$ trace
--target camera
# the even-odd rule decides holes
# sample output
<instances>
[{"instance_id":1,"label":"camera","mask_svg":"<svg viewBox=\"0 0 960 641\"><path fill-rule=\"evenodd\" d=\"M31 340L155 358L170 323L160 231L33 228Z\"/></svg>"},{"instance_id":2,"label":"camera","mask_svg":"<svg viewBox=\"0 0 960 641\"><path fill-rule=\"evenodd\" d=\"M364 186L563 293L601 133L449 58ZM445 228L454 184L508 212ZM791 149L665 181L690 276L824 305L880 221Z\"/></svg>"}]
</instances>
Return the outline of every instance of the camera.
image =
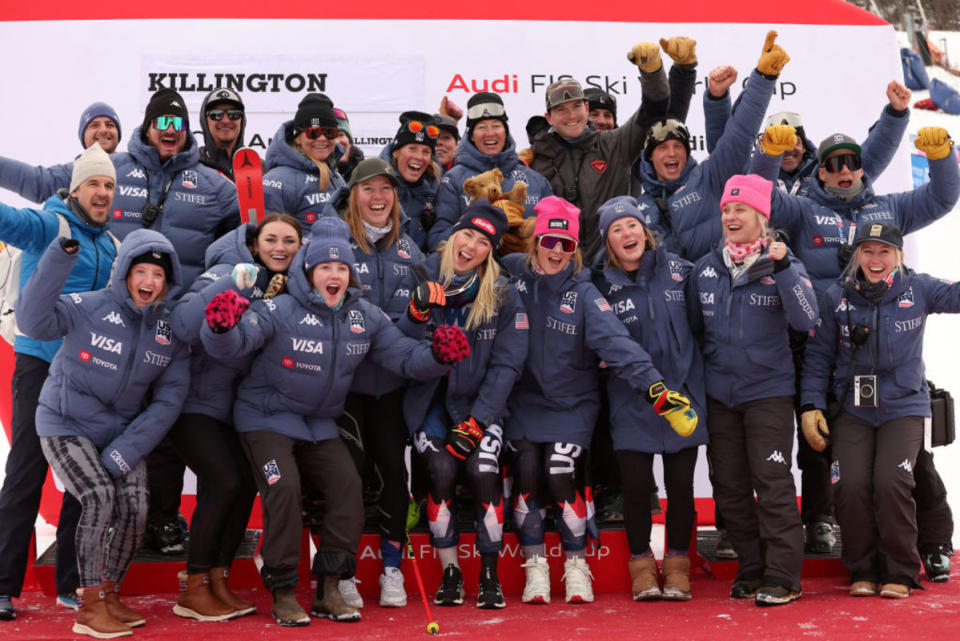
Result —
<instances>
[{"instance_id":1,"label":"camera","mask_svg":"<svg viewBox=\"0 0 960 641\"><path fill-rule=\"evenodd\" d=\"M877 375L856 375L854 378L854 403L855 407L864 408L874 408L878 407Z\"/></svg>"},{"instance_id":2,"label":"camera","mask_svg":"<svg viewBox=\"0 0 960 641\"><path fill-rule=\"evenodd\" d=\"M144 207L142 211L142 223L143 227L150 227L162 212L162 205L158 206L148 202Z\"/></svg>"}]
</instances>

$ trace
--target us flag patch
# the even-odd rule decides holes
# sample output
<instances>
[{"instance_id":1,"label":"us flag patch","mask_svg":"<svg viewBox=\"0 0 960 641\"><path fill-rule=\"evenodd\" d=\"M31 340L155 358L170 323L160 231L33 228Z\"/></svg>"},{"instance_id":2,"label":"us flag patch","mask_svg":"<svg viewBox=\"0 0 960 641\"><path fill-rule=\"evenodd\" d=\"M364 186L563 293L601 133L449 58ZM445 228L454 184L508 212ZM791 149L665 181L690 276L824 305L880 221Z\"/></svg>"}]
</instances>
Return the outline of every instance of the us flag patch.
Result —
<instances>
[{"instance_id":1,"label":"us flag patch","mask_svg":"<svg viewBox=\"0 0 960 641\"><path fill-rule=\"evenodd\" d=\"M608 302L605 298L601 297L593 300L600 311L612 311L612 310Z\"/></svg>"},{"instance_id":2,"label":"us flag patch","mask_svg":"<svg viewBox=\"0 0 960 641\"><path fill-rule=\"evenodd\" d=\"M268 485L272 485L278 482L281 478L278 466L275 459L272 459L265 464L263 468Z\"/></svg>"},{"instance_id":3,"label":"us flag patch","mask_svg":"<svg viewBox=\"0 0 960 641\"><path fill-rule=\"evenodd\" d=\"M515 317L515 329L529 329L529 325L528 318L526 313L517 313Z\"/></svg>"}]
</instances>

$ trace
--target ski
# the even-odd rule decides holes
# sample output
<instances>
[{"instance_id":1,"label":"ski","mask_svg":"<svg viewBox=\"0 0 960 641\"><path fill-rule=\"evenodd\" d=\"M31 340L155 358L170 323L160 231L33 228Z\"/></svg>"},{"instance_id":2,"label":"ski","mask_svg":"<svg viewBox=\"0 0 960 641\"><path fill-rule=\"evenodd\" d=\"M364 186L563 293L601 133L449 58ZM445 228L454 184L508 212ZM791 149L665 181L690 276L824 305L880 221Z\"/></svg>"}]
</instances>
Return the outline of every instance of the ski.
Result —
<instances>
[{"instance_id":1,"label":"ski","mask_svg":"<svg viewBox=\"0 0 960 641\"><path fill-rule=\"evenodd\" d=\"M233 157L234 176L238 194L240 212L242 223L252 222L257 225L264 217L264 201L262 169L261 159L255 151L249 148L241 148Z\"/></svg>"}]
</instances>

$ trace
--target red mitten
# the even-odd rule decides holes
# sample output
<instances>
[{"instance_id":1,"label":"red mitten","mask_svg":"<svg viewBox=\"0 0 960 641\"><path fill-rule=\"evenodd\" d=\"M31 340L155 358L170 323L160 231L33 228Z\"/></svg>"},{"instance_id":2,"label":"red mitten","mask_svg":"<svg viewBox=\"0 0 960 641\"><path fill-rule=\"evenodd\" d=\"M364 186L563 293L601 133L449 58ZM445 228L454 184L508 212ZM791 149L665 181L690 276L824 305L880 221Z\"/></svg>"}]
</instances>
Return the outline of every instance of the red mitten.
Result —
<instances>
[{"instance_id":1,"label":"red mitten","mask_svg":"<svg viewBox=\"0 0 960 641\"><path fill-rule=\"evenodd\" d=\"M242 315L250 305L250 301L232 289L219 293L210 301L205 310L205 317L208 324L215 333L225 333L234 327L239 321Z\"/></svg>"},{"instance_id":2,"label":"red mitten","mask_svg":"<svg viewBox=\"0 0 960 641\"><path fill-rule=\"evenodd\" d=\"M466 336L458 326L446 324L435 327L432 344L433 356L440 364L455 364L467 358L470 352L470 347Z\"/></svg>"}]
</instances>

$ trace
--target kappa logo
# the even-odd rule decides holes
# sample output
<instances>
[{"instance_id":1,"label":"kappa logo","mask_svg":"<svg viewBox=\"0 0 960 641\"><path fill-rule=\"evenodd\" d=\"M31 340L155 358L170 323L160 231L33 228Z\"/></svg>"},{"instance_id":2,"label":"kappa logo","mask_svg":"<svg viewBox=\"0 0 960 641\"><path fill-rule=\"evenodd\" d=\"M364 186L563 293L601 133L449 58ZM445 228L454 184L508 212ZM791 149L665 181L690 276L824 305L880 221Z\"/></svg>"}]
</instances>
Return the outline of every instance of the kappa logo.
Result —
<instances>
[{"instance_id":1,"label":"kappa logo","mask_svg":"<svg viewBox=\"0 0 960 641\"><path fill-rule=\"evenodd\" d=\"M155 335L155 339L158 344L165 345L170 345L173 336L172 327L167 321L160 320L158 321Z\"/></svg>"},{"instance_id":2,"label":"kappa logo","mask_svg":"<svg viewBox=\"0 0 960 641\"><path fill-rule=\"evenodd\" d=\"M419 454L422 454L428 450L440 453L436 446L432 443L423 431L418 431L415 442L415 446Z\"/></svg>"},{"instance_id":3,"label":"kappa logo","mask_svg":"<svg viewBox=\"0 0 960 641\"><path fill-rule=\"evenodd\" d=\"M362 313L358 310L350 310L348 314L348 320L351 332L358 334L363 333L365 329L364 319Z\"/></svg>"},{"instance_id":4,"label":"kappa logo","mask_svg":"<svg viewBox=\"0 0 960 641\"><path fill-rule=\"evenodd\" d=\"M142 169L134 167L131 171L126 174L126 177L131 177L135 178L146 179L145 173Z\"/></svg>"},{"instance_id":5,"label":"kappa logo","mask_svg":"<svg viewBox=\"0 0 960 641\"><path fill-rule=\"evenodd\" d=\"M577 299L577 292L569 291L564 293L560 305L560 310L565 313L569 314L573 314L575 311Z\"/></svg>"},{"instance_id":6,"label":"kappa logo","mask_svg":"<svg viewBox=\"0 0 960 641\"><path fill-rule=\"evenodd\" d=\"M909 308L915 305L914 298L911 286L904 292L898 297L898 308Z\"/></svg>"},{"instance_id":7,"label":"kappa logo","mask_svg":"<svg viewBox=\"0 0 960 641\"><path fill-rule=\"evenodd\" d=\"M834 311L837 312L851 311L855 311L856 307L852 304L845 298L841 298L838 305Z\"/></svg>"},{"instance_id":8,"label":"kappa logo","mask_svg":"<svg viewBox=\"0 0 960 641\"><path fill-rule=\"evenodd\" d=\"M597 173L601 175L606 171L607 167L607 162L603 160L593 160L590 164L591 168Z\"/></svg>"},{"instance_id":9,"label":"kappa logo","mask_svg":"<svg viewBox=\"0 0 960 641\"><path fill-rule=\"evenodd\" d=\"M516 290L519 292L527 293L528 291L525 280L517 280L514 285Z\"/></svg>"},{"instance_id":10,"label":"kappa logo","mask_svg":"<svg viewBox=\"0 0 960 641\"><path fill-rule=\"evenodd\" d=\"M298 325L306 324L309 326L322 326L322 322L312 313L307 313L301 320Z\"/></svg>"},{"instance_id":11,"label":"kappa logo","mask_svg":"<svg viewBox=\"0 0 960 641\"><path fill-rule=\"evenodd\" d=\"M106 321L119 326L125 327L125 323L117 311L112 311L100 320Z\"/></svg>"},{"instance_id":12,"label":"kappa logo","mask_svg":"<svg viewBox=\"0 0 960 641\"><path fill-rule=\"evenodd\" d=\"M702 270L699 275L702 278L717 278L718 276L713 266L708 266Z\"/></svg>"},{"instance_id":13,"label":"kappa logo","mask_svg":"<svg viewBox=\"0 0 960 641\"><path fill-rule=\"evenodd\" d=\"M912 464L909 459L904 459L897 467L904 469L908 473L912 474L913 471Z\"/></svg>"},{"instance_id":14,"label":"kappa logo","mask_svg":"<svg viewBox=\"0 0 960 641\"><path fill-rule=\"evenodd\" d=\"M766 461L771 461L782 464L786 464L786 461L781 451L775 449L771 454L771 455L767 457Z\"/></svg>"},{"instance_id":15,"label":"kappa logo","mask_svg":"<svg viewBox=\"0 0 960 641\"><path fill-rule=\"evenodd\" d=\"M412 258L411 257L409 241L405 239L399 239L397 245L397 253L398 257L406 259Z\"/></svg>"},{"instance_id":16,"label":"kappa logo","mask_svg":"<svg viewBox=\"0 0 960 641\"><path fill-rule=\"evenodd\" d=\"M198 182L198 176L196 170L183 170L182 175L182 186L189 189L196 189Z\"/></svg>"}]
</instances>

